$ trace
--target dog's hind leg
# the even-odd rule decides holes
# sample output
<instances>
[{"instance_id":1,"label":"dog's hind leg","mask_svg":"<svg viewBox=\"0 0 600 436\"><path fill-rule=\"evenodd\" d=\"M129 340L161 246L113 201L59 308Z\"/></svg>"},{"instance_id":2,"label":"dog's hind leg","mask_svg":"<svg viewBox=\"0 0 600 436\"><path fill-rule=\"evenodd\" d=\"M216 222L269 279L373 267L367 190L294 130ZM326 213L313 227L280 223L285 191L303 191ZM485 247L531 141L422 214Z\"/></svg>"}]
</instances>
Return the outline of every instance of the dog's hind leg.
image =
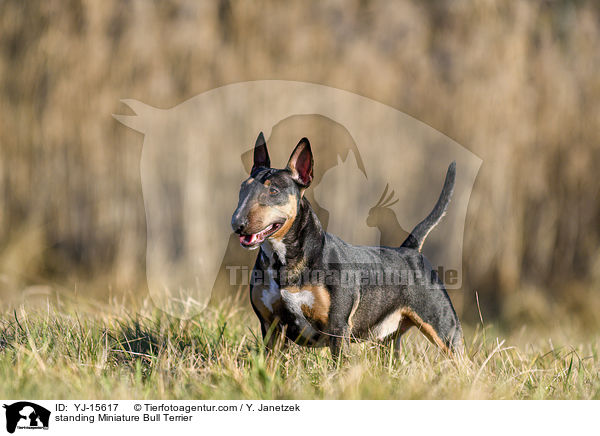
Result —
<instances>
[{"instance_id":1,"label":"dog's hind leg","mask_svg":"<svg viewBox=\"0 0 600 436\"><path fill-rule=\"evenodd\" d=\"M329 344L332 357L335 363L342 355L343 349L348 347L350 342L350 335L349 337L350 329L348 325L341 323L330 327L328 334L330 335Z\"/></svg>"},{"instance_id":2,"label":"dog's hind leg","mask_svg":"<svg viewBox=\"0 0 600 436\"><path fill-rule=\"evenodd\" d=\"M432 342L445 352L451 357L457 354L462 354L462 331L458 319L452 310L452 316L448 316L448 313L439 313L433 314L429 311L418 311L408 307L402 309L402 316L410 319L415 326ZM443 314L447 316L440 316Z\"/></svg>"},{"instance_id":3,"label":"dog's hind leg","mask_svg":"<svg viewBox=\"0 0 600 436\"><path fill-rule=\"evenodd\" d=\"M402 350L402 345L401 338L409 329L415 325L411 319L407 317L403 317L400 323L400 325L397 331L393 336L394 354L395 358L398 359L400 358Z\"/></svg>"}]
</instances>

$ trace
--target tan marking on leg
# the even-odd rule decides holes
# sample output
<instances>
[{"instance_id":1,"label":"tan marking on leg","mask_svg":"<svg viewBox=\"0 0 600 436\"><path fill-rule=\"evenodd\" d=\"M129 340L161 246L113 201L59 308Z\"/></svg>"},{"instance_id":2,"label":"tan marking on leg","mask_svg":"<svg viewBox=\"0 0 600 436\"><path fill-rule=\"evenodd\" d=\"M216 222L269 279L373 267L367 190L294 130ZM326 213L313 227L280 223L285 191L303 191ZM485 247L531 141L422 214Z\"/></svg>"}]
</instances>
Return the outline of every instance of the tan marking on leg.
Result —
<instances>
[{"instance_id":1,"label":"tan marking on leg","mask_svg":"<svg viewBox=\"0 0 600 436\"><path fill-rule=\"evenodd\" d=\"M452 358L452 352L439 336L435 330L430 324L426 323L411 309L405 307L401 309L402 315L407 316L424 335L433 343L437 345L445 352Z\"/></svg>"},{"instance_id":2,"label":"tan marking on leg","mask_svg":"<svg viewBox=\"0 0 600 436\"><path fill-rule=\"evenodd\" d=\"M353 319L355 313L358 308L360 300L360 293L358 293L356 298L354 302L348 319L348 323L350 331L351 332L354 326Z\"/></svg>"},{"instance_id":3,"label":"tan marking on leg","mask_svg":"<svg viewBox=\"0 0 600 436\"><path fill-rule=\"evenodd\" d=\"M313 294L315 298L313 305L307 312L308 317L313 319L317 321L321 329L323 329L328 325L329 311L331 303L330 299L330 295L327 289L323 286L312 286L310 290Z\"/></svg>"},{"instance_id":4,"label":"tan marking on leg","mask_svg":"<svg viewBox=\"0 0 600 436\"><path fill-rule=\"evenodd\" d=\"M404 334L411 328L415 325L411 319L407 316L403 316L401 321L400 326L394 336L394 354L396 358L399 358L402 350L402 344L401 339Z\"/></svg>"}]
</instances>

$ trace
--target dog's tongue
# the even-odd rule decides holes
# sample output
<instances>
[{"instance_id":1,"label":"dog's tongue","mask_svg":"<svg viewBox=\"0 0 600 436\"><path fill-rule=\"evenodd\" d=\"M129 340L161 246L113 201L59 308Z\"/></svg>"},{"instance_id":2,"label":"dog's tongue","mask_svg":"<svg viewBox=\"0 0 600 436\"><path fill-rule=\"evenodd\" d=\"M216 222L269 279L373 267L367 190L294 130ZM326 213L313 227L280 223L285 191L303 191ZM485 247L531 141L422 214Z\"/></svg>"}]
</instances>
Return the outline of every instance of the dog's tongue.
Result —
<instances>
[{"instance_id":1,"label":"dog's tongue","mask_svg":"<svg viewBox=\"0 0 600 436\"><path fill-rule=\"evenodd\" d=\"M258 242L261 242L262 239L260 234L253 234L249 235L244 235L240 236L240 243L246 245L252 245Z\"/></svg>"},{"instance_id":2,"label":"dog's tongue","mask_svg":"<svg viewBox=\"0 0 600 436\"><path fill-rule=\"evenodd\" d=\"M247 246L255 245L264 241L266 236L270 234L273 230L278 228L280 226L273 224L261 231L261 232L249 235L240 235L239 239L241 244Z\"/></svg>"}]
</instances>

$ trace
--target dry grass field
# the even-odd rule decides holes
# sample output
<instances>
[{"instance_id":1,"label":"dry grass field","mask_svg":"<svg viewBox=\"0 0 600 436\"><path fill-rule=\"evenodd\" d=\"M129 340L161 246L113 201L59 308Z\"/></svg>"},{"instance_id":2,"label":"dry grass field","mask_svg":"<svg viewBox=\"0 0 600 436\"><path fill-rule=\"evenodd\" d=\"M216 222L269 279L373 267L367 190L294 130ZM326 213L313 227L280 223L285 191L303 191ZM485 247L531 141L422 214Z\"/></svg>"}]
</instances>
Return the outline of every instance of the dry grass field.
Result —
<instances>
[{"instance_id":1,"label":"dry grass field","mask_svg":"<svg viewBox=\"0 0 600 436\"><path fill-rule=\"evenodd\" d=\"M465 326L467 359L458 362L448 359L416 331L406 334L400 359L394 360L392 350L375 343L353 344L339 368L333 363L327 349L312 350L293 345L268 355L264 353L255 316L230 301L204 312L202 316L186 321L169 318L156 311L125 310L126 305L107 306L65 300L59 312L55 307L22 309L4 314L0 328L0 374L3 380L0 392L2 398L172 399L600 399L600 344L597 335L582 336L576 326L524 328L507 333L493 326Z\"/></svg>"},{"instance_id":2,"label":"dry grass field","mask_svg":"<svg viewBox=\"0 0 600 436\"><path fill-rule=\"evenodd\" d=\"M450 2L365 0L281 3L272 1L240 2L62 1L0 1L0 342L0 397L125 398L599 398L600 214L600 11L596 1L539 1L463 0ZM119 99L132 97L158 108L170 108L200 93L227 84L265 78L319 83L369 97L413 116L449 136L484 160L470 200L465 227L463 289L451 294L464 325L469 361L456 364L448 360L412 331L399 363L390 359L390 350L371 344L355 345L342 368L333 368L327 352L292 348L267 357L261 352L257 321L249 309L247 294L219 296L205 311L187 322L168 317L155 308L148 297L145 266L146 226L140 179L142 136L116 122L110 114L128 112Z\"/></svg>"}]
</instances>

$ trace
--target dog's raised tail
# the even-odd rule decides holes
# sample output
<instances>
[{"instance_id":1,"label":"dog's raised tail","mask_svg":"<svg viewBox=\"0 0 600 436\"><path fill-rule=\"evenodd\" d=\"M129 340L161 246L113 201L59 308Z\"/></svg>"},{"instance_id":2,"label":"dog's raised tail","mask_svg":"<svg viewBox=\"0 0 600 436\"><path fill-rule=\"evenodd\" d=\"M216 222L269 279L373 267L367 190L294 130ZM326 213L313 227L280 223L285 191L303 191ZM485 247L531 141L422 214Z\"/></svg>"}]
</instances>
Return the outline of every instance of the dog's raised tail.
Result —
<instances>
[{"instance_id":1,"label":"dog's raised tail","mask_svg":"<svg viewBox=\"0 0 600 436\"><path fill-rule=\"evenodd\" d=\"M439 222L445 213L452 196L454 188L456 172L456 162L453 161L448 168L444 184L438 200L433 209L426 218L417 225L402 244L401 247L416 249L420 251L427 236L431 231Z\"/></svg>"}]
</instances>

